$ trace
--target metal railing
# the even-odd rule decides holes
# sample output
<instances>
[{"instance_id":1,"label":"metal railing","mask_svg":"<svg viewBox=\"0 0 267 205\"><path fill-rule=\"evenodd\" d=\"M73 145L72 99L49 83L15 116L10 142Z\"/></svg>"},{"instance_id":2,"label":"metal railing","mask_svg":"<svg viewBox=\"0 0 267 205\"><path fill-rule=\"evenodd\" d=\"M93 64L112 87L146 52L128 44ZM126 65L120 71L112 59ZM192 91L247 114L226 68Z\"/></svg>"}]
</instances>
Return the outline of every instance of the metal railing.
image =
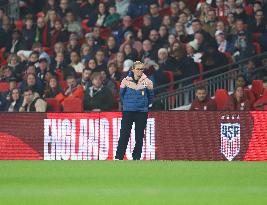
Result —
<instances>
[{"instance_id":1,"label":"metal railing","mask_svg":"<svg viewBox=\"0 0 267 205\"><path fill-rule=\"evenodd\" d=\"M267 60L267 52L266 52L259 55L253 56L249 58L236 62L232 64L226 65L210 71L203 72L204 77L206 74L213 76L200 81L193 84L192 83L184 86L185 82L192 81L200 76L199 74L186 78L182 80L172 82L155 88L156 91L162 89L166 89L172 85L178 88L174 90L157 94L154 98L154 106L156 110L170 110L179 107L189 105L193 101L195 94L195 88L201 85L206 87L208 91L210 96L214 96L217 89L223 88L229 91L233 91L235 86L235 80L237 76L240 72L245 64L250 60L252 60L256 58L265 59ZM267 69L266 65L256 69ZM224 73L225 69L230 70ZM221 74L214 75L219 72Z\"/></svg>"},{"instance_id":2,"label":"metal railing","mask_svg":"<svg viewBox=\"0 0 267 205\"><path fill-rule=\"evenodd\" d=\"M20 16L20 13L19 0L9 0L9 3L2 5L0 5L0 8L4 10L7 16L10 17L11 20L18 20Z\"/></svg>"}]
</instances>

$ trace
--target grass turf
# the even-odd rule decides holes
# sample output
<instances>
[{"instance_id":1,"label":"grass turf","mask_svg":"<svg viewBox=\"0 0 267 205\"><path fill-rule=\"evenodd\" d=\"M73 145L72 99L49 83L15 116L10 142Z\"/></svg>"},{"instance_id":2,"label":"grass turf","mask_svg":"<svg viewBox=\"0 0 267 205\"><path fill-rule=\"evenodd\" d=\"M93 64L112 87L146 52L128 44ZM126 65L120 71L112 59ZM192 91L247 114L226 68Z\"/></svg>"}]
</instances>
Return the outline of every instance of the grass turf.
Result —
<instances>
[{"instance_id":1,"label":"grass turf","mask_svg":"<svg viewBox=\"0 0 267 205\"><path fill-rule=\"evenodd\" d=\"M15 204L23 205L62 204L152 204L184 204L188 205L195 204L212 205L247 204L260 205L267 204L267 162L193 162L171 161L79 161L0 161L0 205Z\"/></svg>"}]
</instances>

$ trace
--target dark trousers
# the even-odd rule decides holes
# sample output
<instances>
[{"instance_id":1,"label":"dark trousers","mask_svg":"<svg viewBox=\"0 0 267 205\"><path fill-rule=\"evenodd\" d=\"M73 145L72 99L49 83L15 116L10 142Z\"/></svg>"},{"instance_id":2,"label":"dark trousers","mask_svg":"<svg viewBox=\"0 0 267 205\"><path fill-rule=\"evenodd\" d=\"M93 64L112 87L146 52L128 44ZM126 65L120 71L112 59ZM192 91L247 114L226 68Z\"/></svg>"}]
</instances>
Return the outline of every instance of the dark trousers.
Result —
<instances>
[{"instance_id":1,"label":"dark trousers","mask_svg":"<svg viewBox=\"0 0 267 205\"><path fill-rule=\"evenodd\" d=\"M146 128L148 113L146 112L123 112L122 115L121 127L120 132L120 136L116 153L116 159L123 160L124 155L127 148L128 143L133 123L134 121L135 123L135 139L136 143L133 151L132 156L134 160L139 160L141 157L143 143L144 133L144 129Z\"/></svg>"}]
</instances>

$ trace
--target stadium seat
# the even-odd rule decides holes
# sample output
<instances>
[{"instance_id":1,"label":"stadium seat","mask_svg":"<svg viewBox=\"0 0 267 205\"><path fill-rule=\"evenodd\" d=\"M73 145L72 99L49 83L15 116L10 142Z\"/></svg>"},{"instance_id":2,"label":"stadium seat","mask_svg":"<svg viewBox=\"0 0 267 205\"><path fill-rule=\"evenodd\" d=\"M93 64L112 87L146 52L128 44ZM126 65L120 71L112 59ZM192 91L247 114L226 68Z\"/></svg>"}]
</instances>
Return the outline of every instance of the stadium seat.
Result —
<instances>
[{"instance_id":1,"label":"stadium seat","mask_svg":"<svg viewBox=\"0 0 267 205\"><path fill-rule=\"evenodd\" d=\"M229 64L230 64L234 63L232 55L230 52L223 52L223 53L227 59Z\"/></svg>"},{"instance_id":2,"label":"stadium seat","mask_svg":"<svg viewBox=\"0 0 267 205\"><path fill-rule=\"evenodd\" d=\"M265 106L265 103L267 103L267 94L267 90L264 90L263 95L262 97L255 102L253 106L255 110L267 110L267 104Z\"/></svg>"},{"instance_id":3,"label":"stadium seat","mask_svg":"<svg viewBox=\"0 0 267 205\"><path fill-rule=\"evenodd\" d=\"M253 79L252 84L251 90L254 94L257 101L262 95L264 90L263 84L263 81L261 80L254 80Z\"/></svg>"},{"instance_id":4,"label":"stadium seat","mask_svg":"<svg viewBox=\"0 0 267 205\"><path fill-rule=\"evenodd\" d=\"M14 24L15 24L16 29L20 30L20 32L23 28L24 24L23 20L19 20L21 19L17 20L16 20Z\"/></svg>"},{"instance_id":5,"label":"stadium seat","mask_svg":"<svg viewBox=\"0 0 267 205\"><path fill-rule=\"evenodd\" d=\"M8 90L9 88L9 83L4 82L0 82L0 92L4 92Z\"/></svg>"},{"instance_id":6,"label":"stadium seat","mask_svg":"<svg viewBox=\"0 0 267 205\"><path fill-rule=\"evenodd\" d=\"M61 112L61 105L59 101L54 98L47 98L45 99L46 101L48 106L47 109L48 113L49 111L52 112Z\"/></svg>"},{"instance_id":7,"label":"stadium seat","mask_svg":"<svg viewBox=\"0 0 267 205\"><path fill-rule=\"evenodd\" d=\"M256 33L252 33L252 41L255 42L259 42L259 38L261 37L262 33L254 32Z\"/></svg>"},{"instance_id":8,"label":"stadium seat","mask_svg":"<svg viewBox=\"0 0 267 205\"><path fill-rule=\"evenodd\" d=\"M229 96L227 91L224 89L217 89L215 93L215 101L217 106L217 110L223 110L225 108L226 104L228 101Z\"/></svg>"},{"instance_id":9,"label":"stadium seat","mask_svg":"<svg viewBox=\"0 0 267 205\"><path fill-rule=\"evenodd\" d=\"M81 25L82 29L86 32L89 33L87 32L91 32L91 28L87 26L87 24L89 20L90 19L84 19L83 21L82 19Z\"/></svg>"},{"instance_id":10,"label":"stadium seat","mask_svg":"<svg viewBox=\"0 0 267 205\"><path fill-rule=\"evenodd\" d=\"M171 83L174 81L174 75L172 71L163 71L167 78L168 78L170 84ZM172 91L174 86L175 85L170 85L168 89L168 91Z\"/></svg>"},{"instance_id":11,"label":"stadium seat","mask_svg":"<svg viewBox=\"0 0 267 205\"><path fill-rule=\"evenodd\" d=\"M84 111L83 100L84 99L79 98L69 97L65 99L62 104L63 104L63 108L64 112L82 112Z\"/></svg>"},{"instance_id":12,"label":"stadium seat","mask_svg":"<svg viewBox=\"0 0 267 205\"><path fill-rule=\"evenodd\" d=\"M253 44L256 54L260 54L261 52L261 47L259 43L258 42L254 42L251 44Z\"/></svg>"}]
</instances>

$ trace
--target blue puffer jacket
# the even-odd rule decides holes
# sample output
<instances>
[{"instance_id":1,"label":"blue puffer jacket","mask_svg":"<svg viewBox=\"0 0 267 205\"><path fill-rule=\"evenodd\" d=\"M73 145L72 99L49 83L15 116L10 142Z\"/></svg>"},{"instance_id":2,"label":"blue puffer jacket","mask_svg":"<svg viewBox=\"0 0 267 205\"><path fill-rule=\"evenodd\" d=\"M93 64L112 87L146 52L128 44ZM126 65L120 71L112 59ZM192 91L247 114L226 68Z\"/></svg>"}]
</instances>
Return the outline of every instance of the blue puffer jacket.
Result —
<instances>
[{"instance_id":1,"label":"blue puffer jacket","mask_svg":"<svg viewBox=\"0 0 267 205\"><path fill-rule=\"evenodd\" d=\"M123 111L133 111L144 112L148 112L148 108L149 106L152 102L152 98L154 94L153 91L153 85L152 81L148 79L146 75L143 74L142 76L137 83L135 83L132 77L128 77L124 78L121 84L120 90L120 94L123 107Z\"/></svg>"}]
</instances>

